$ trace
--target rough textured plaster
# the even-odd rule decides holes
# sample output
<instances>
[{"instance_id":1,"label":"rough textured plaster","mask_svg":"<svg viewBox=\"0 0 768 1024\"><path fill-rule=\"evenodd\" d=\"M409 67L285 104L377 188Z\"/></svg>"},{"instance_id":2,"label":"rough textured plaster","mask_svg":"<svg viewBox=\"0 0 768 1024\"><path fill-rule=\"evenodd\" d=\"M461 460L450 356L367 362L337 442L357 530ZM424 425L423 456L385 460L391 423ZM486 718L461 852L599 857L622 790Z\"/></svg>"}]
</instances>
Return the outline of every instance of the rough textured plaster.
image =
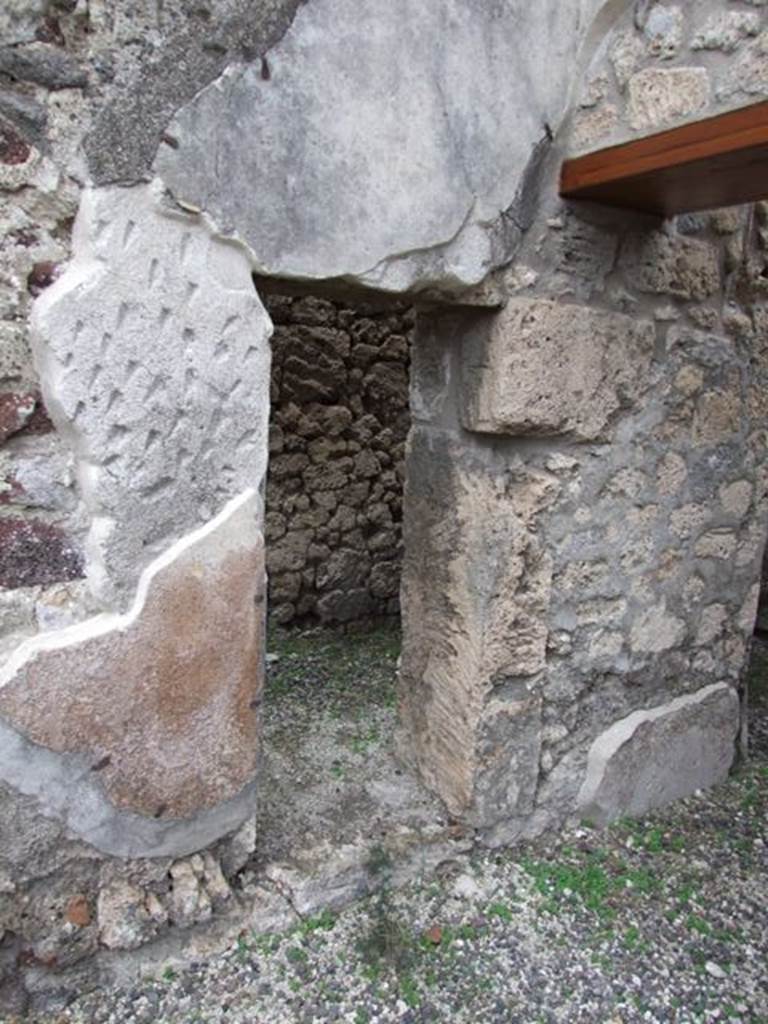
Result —
<instances>
[{"instance_id":1,"label":"rough textured plaster","mask_svg":"<svg viewBox=\"0 0 768 1024\"><path fill-rule=\"evenodd\" d=\"M301 8L287 33L262 63L231 67L175 116L154 166L177 197L206 210L225 233L237 233L250 247L260 271L269 275L310 279L344 277L395 292L436 282L444 287L477 284L504 254L495 252L493 226L518 197L529 161L563 116L581 48L602 0L583 0L565 7L557 0L532 4L522 0L475 5L457 0L404 0L384 6L374 0L318 0Z\"/></svg>"},{"instance_id":2,"label":"rough textured plaster","mask_svg":"<svg viewBox=\"0 0 768 1024\"><path fill-rule=\"evenodd\" d=\"M0 777L24 793L38 797L44 812L64 819L76 833L108 853L155 855L199 847L238 824L249 807L248 788L257 760L257 712L261 689L263 644L257 606L264 603L263 542L255 521L257 497L252 489L231 502L212 522L174 545L143 573L132 609L124 615L106 614L24 641L0 673L0 711L7 722L0 760ZM181 820L198 814L197 823Z\"/></svg>"},{"instance_id":3,"label":"rough textured plaster","mask_svg":"<svg viewBox=\"0 0 768 1024\"><path fill-rule=\"evenodd\" d=\"M86 190L75 227L74 258L61 278L39 298L33 313L34 348L48 410L76 456L78 481L92 521L87 544L87 571L91 585L101 599L127 605L142 567L170 541L212 517L234 495L261 482L266 468L270 321L254 290L247 259L238 245L212 237L199 218L165 206L157 185Z\"/></svg>"},{"instance_id":4,"label":"rough textured plaster","mask_svg":"<svg viewBox=\"0 0 768 1024\"><path fill-rule=\"evenodd\" d=\"M96 95L94 121L84 147L92 180L97 184L134 183L149 176L151 164L163 131L174 112L214 79L233 61L258 60L285 32L302 0L216 0L198 4L180 0L149 3L147 15L142 19L141 4L131 4L125 12L111 2L105 6L92 0L89 10L98 30L105 21L119 39L121 25L134 29L125 33L134 45L120 49L117 79ZM142 41L137 55L135 43L137 35Z\"/></svg>"}]
</instances>

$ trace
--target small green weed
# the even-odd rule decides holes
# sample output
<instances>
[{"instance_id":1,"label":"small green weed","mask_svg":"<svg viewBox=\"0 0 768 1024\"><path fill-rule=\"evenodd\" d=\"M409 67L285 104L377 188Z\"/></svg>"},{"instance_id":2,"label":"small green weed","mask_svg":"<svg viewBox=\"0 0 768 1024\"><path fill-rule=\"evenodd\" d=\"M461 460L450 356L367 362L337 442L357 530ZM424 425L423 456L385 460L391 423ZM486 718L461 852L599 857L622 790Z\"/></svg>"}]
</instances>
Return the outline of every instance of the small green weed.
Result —
<instances>
[{"instance_id":1,"label":"small green weed","mask_svg":"<svg viewBox=\"0 0 768 1024\"><path fill-rule=\"evenodd\" d=\"M509 907L505 904L498 902L494 902L488 905L487 910L488 915L492 917L497 917L503 921L508 922L512 920L513 914Z\"/></svg>"},{"instance_id":2,"label":"small green weed","mask_svg":"<svg viewBox=\"0 0 768 1024\"><path fill-rule=\"evenodd\" d=\"M379 739L379 731L374 725L367 729L367 730L360 732L349 740L349 745L351 750L354 754L361 755L365 754Z\"/></svg>"},{"instance_id":3,"label":"small green weed","mask_svg":"<svg viewBox=\"0 0 768 1024\"><path fill-rule=\"evenodd\" d=\"M416 982L410 974L406 973L400 976L398 980L398 986L400 995L403 1000L410 1008L415 1009L420 1005L421 999L419 991Z\"/></svg>"},{"instance_id":4,"label":"small green weed","mask_svg":"<svg viewBox=\"0 0 768 1024\"><path fill-rule=\"evenodd\" d=\"M686 924L689 929L703 935L711 935L712 929L707 921L699 915L691 912L686 919Z\"/></svg>"},{"instance_id":5,"label":"small green weed","mask_svg":"<svg viewBox=\"0 0 768 1024\"><path fill-rule=\"evenodd\" d=\"M263 933L254 935L253 940L253 947L260 953L267 956L277 952L280 948L283 940L283 936L277 933Z\"/></svg>"},{"instance_id":6,"label":"small green weed","mask_svg":"<svg viewBox=\"0 0 768 1024\"><path fill-rule=\"evenodd\" d=\"M320 930L325 931L333 929L336 924L336 916L330 911L325 908L320 914L304 918L299 926L299 930L304 934L310 934Z\"/></svg>"}]
</instances>

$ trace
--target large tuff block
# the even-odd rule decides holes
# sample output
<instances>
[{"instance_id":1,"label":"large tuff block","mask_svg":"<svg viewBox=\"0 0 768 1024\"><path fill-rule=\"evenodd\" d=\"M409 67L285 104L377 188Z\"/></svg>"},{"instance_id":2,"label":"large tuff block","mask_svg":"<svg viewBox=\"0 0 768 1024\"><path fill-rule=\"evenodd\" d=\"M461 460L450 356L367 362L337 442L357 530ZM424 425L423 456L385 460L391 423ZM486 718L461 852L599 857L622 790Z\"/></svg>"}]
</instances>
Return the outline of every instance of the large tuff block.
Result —
<instances>
[{"instance_id":1,"label":"large tuff block","mask_svg":"<svg viewBox=\"0 0 768 1024\"><path fill-rule=\"evenodd\" d=\"M646 68L634 75L629 81L629 115L631 126L638 130L647 131L670 124L694 114L706 108L710 97L710 84L706 69L693 68Z\"/></svg>"},{"instance_id":2,"label":"large tuff block","mask_svg":"<svg viewBox=\"0 0 768 1024\"><path fill-rule=\"evenodd\" d=\"M0 779L35 799L45 814L64 820L75 833L105 851L126 856L189 852L239 825L253 804L248 793L258 754L258 709L262 683L264 584L263 542L256 524L257 497L251 490L229 504L218 517L165 552L143 574L133 607L124 615L104 614L65 629L41 634L22 643L0 673Z\"/></svg>"},{"instance_id":3,"label":"large tuff block","mask_svg":"<svg viewBox=\"0 0 768 1024\"><path fill-rule=\"evenodd\" d=\"M649 385L655 335L651 322L542 299L514 299L497 315L477 327L463 348L462 413L463 426L472 431L513 435L566 435L581 441L606 438L617 413L636 404Z\"/></svg>"},{"instance_id":4,"label":"large tuff block","mask_svg":"<svg viewBox=\"0 0 768 1024\"><path fill-rule=\"evenodd\" d=\"M586 774L578 799L580 813L601 825L623 814L638 815L722 781L727 775L735 756L735 742L740 720L738 698L734 688L718 682L659 707L637 711L617 722L595 739L589 751Z\"/></svg>"},{"instance_id":5,"label":"large tuff block","mask_svg":"<svg viewBox=\"0 0 768 1024\"><path fill-rule=\"evenodd\" d=\"M519 466L490 466L447 435L416 428L409 443L405 523L406 548L401 595L404 612L404 642L400 681L403 749L414 755L424 779L446 802L451 811L481 826L531 811L538 774L541 716L540 676L545 668L548 606L551 584L551 562L533 527L539 512L553 501L559 487L554 477Z\"/></svg>"}]
</instances>

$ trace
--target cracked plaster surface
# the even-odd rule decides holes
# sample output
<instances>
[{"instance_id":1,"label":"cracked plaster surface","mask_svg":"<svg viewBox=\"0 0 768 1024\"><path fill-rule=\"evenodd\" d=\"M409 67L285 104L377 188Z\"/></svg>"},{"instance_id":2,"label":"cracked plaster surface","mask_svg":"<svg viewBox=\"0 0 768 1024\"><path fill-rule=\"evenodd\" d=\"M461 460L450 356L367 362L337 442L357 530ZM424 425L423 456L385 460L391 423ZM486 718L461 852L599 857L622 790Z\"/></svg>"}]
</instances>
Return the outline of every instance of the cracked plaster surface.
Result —
<instances>
[{"instance_id":1,"label":"cracked plaster surface","mask_svg":"<svg viewBox=\"0 0 768 1024\"><path fill-rule=\"evenodd\" d=\"M454 0L403 0L383 7L372 0L322 0L300 8L288 32L258 64L230 65L219 78L178 111L156 156L155 169L177 198L207 211L223 232L236 234L250 249L261 274L304 279L342 278L384 290L399 291L434 285L457 290L478 283L505 255L501 219L519 198L526 171L542 139L555 131L567 108L570 85L596 13L626 6L585 0L567 6L551 1L531 5L521 0L477 6Z\"/></svg>"}]
</instances>

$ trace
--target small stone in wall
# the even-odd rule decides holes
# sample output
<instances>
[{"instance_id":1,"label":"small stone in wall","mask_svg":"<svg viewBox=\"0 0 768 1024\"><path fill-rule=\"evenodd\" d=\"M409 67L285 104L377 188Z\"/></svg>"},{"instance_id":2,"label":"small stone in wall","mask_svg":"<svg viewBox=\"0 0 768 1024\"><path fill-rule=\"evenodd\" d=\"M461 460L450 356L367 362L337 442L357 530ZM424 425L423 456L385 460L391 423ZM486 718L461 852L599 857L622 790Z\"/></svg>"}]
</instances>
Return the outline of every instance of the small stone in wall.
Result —
<instances>
[{"instance_id":1,"label":"small stone in wall","mask_svg":"<svg viewBox=\"0 0 768 1024\"><path fill-rule=\"evenodd\" d=\"M611 49L610 58L619 88L623 92L632 76L645 56L645 45L639 36L630 31L619 35Z\"/></svg>"},{"instance_id":2,"label":"small stone in wall","mask_svg":"<svg viewBox=\"0 0 768 1024\"><path fill-rule=\"evenodd\" d=\"M322 622L346 622L351 621L369 616L373 610L373 604L370 595L367 590L361 588L354 590L336 590L323 595L317 602L317 614Z\"/></svg>"},{"instance_id":3,"label":"small stone in wall","mask_svg":"<svg viewBox=\"0 0 768 1024\"><path fill-rule=\"evenodd\" d=\"M27 279L27 288L30 294L35 298L39 295L55 281L60 274L62 269L60 265L53 261L47 261L37 262L32 268Z\"/></svg>"},{"instance_id":4,"label":"small stone in wall","mask_svg":"<svg viewBox=\"0 0 768 1024\"><path fill-rule=\"evenodd\" d=\"M556 582L561 590L566 593L577 592L582 596L599 595L612 576L608 562L598 560L572 561L558 577Z\"/></svg>"},{"instance_id":5,"label":"small stone in wall","mask_svg":"<svg viewBox=\"0 0 768 1024\"><path fill-rule=\"evenodd\" d=\"M617 108L611 104L606 104L598 107L578 111L574 117L573 128L570 143L572 149L576 154L596 147L599 142L609 136L619 123L619 116Z\"/></svg>"},{"instance_id":6,"label":"small stone in wall","mask_svg":"<svg viewBox=\"0 0 768 1024\"><path fill-rule=\"evenodd\" d=\"M727 71L721 79L717 88L717 98L723 100L741 94L747 96L763 96L768 94L768 32L764 31L751 44L741 47L737 56L729 62Z\"/></svg>"},{"instance_id":7,"label":"small stone in wall","mask_svg":"<svg viewBox=\"0 0 768 1024\"><path fill-rule=\"evenodd\" d=\"M702 368L695 364L689 364L680 369L674 379L674 388L683 395L689 397L698 392L704 384L704 374Z\"/></svg>"},{"instance_id":8,"label":"small stone in wall","mask_svg":"<svg viewBox=\"0 0 768 1024\"><path fill-rule=\"evenodd\" d=\"M647 488L648 482L646 475L639 470L627 467L621 470L610 479L605 488L606 493L618 497L625 497L633 499L637 499L643 491Z\"/></svg>"},{"instance_id":9,"label":"small stone in wall","mask_svg":"<svg viewBox=\"0 0 768 1024\"><path fill-rule=\"evenodd\" d=\"M67 904L64 911L64 917L67 922L74 925L79 928L87 927L91 923L92 917L90 902L86 896L82 894L77 894L70 899Z\"/></svg>"},{"instance_id":10,"label":"small stone in wall","mask_svg":"<svg viewBox=\"0 0 768 1024\"><path fill-rule=\"evenodd\" d=\"M578 625L614 623L622 619L627 609L627 602L622 598L613 598L611 599L594 599L580 604L576 610L576 617Z\"/></svg>"},{"instance_id":11,"label":"small stone in wall","mask_svg":"<svg viewBox=\"0 0 768 1024\"><path fill-rule=\"evenodd\" d=\"M680 6L668 6L661 4L655 4L648 13L644 28L644 33L648 41L648 49L651 55L663 59L670 59L676 56L682 44L683 32L683 15Z\"/></svg>"},{"instance_id":12,"label":"small stone in wall","mask_svg":"<svg viewBox=\"0 0 768 1024\"><path fill-rule=\"evenodd\" d=\"M606 76L602 74L590 79L585 88L579 101L579 108L592 108L598 105L605 97L608 90L608 81Z\"/></svg>"},{"instance_id":13,"label":"small stone in wall","mask_svg":"<svg viewBox=\"0 0 768 1024\"><path fill-rule=\"evenodd\" d=\"M736 392L724 391L708 391L701 396L697 403L694 423L693 436L695 443L703 445L715 445L730 439L739 432L741 426L742 404L740 395Z\"/></svg>"},{"instance_id":14,"label":"small stone in wall","mask_svg":"<svg viewBox=\"0 0 768 1024\"><path fill-rule=\"evenodd\" d=\"M731 11L711 17L694 37L691 43L691 50L721 50L726 53L733 52L741 43L746 38L757 35L760 29L760 15L752 12Z\"/></svg>"},{"instance_id":15,"label":"small stone in wall","mask_svg":"<svg viewBox=\"0 0 768 1024\"><path fill-rule=\"evenodd\" d=\"M35 620L40 631L59 629L69 626L81 619L89 605L89 593L86 582L82 580L43 588L35 605Z\"/></svg>"},{"instance_id":16,"label":"small stone in wall","mask_svg":"<svg viewBox=\"0 0 768 1024\"><path fill-rule=\"evenodd\" d=\"M704 608L700 613L695 640L697 646L711 644L721 633L728 616L727 610L723 604L715 603Z\"/></svg>"},{"instance_id":17,"label":"small stone in wall","mask_svg":"<svg viewBox=\"0 0 768 1024\"><path fill-rule=\"evenodd\" d=\"M670 530L677 537L681 539L689 538L710 520L710 510L705 506L692 503L688 503L674 510L670 516Z\"/></svg>"},{"instance_id":18,"label":"small stone in wall","mask_svg":"<svg viewBox=\"0 0 768 1024\"><path fill-rule=\"evenodd\" d=\"M687 480L687 465L681 456L673 452L669 452L662 459L657 468L657 485L660 496L669 496L678 494Z\"/></svg>"},{"instance_id":19,"label":"small stone in wall","mask_svg":"<svg viewBox=\"0 0 768 1024\"><path fill-rule=\"evenodd\" d=\"M52 90L84 87L88 81L86 72L74 59L60 49L44 43L37 42L31 44L16 46L0 46L0 72L14 80L36 84Z\"/></svg>"},{"instance_id":20,"label":"small stone in wall","mask_svg":"<svg viewBox=\"0 0 768 1024\"><path fill-rule=\"evenodd\" d=\"M713 530L703 535L696 543L695 550L696 557L728 560L733 556L736 546L736 537L733 532L725 530Z\"/></svg>"},{"instance_id":21,"label":"small stone in wall","mask_svg":"<svg viewBox=\"0 0 768 1024\"><path fill-rule=\"evenodd\" d=\"M382 599L396 596L399 590L400 578L400 563L393 561L375 563L371 571L369 585L373 596Z\"/></svg>"},{"instance_id":22,"label":"small stone in wall","mask_svg":"<svg viewBox=\"0 0 768 1024\"><path fill-rule=\"evenodd\" d=\"M232 893L219 862L210 852L206 851L202 855L202 881L214 908L219 906L231 899Z\"/></svg>"},{"instance_id":23,"label":"small stone in wall","mask_svg":"<svg viewBox=\"0 0 768 1024\"><path fill-rule=\"evenodd\" d=\"M624 645L625 638L622 633L608 630L599 630L590 641L588 649L588 657L595 660L606 659L613 659L619 655Z\"/></svg>"},{"instance_id":24,"label":"small stone in wall","mask_svg":"<svg viewBox=\"0 0 768 1024\"><path fill-rule=\"evenodd\" d=\"M22 165L26 163L32 154L32 148L18 133L15 129L0 119L0 163L7 165Z\"/></svg>"},{"instance_id":25,"label":"small stone in wall","mask_svg":"<svg viewBox=\"0 0 768 1024\"><path fill-rule=\"evenodd\" d=\"M83 555L75 541L57 525L30 518L8 518L0 520L0 586L8 589L72 580L82 577L84 573Z\"/></svg>"},{"instance_id":26,"label":"small stone in wall","mask_svg":"<svg viewBox=\"0 0 768 1024\"><path fill-rule=\"evenodd\" d=\"M655 231L630 237L620 257L620 264L628 279L640 291L654 294L671 295L679 298L702 300L715 293L720 286L720 270L718 253L713 245L703 240L677 235L669 235Z\"/></svg>"},{"instance_id":27,"label":"small stone in wall","mask_svg":"<svg viewBox=\"0 0 768 1024\"><path fill-rule=\"evenodd\" d=\"M632 628L630 640L632 650L639 653L659 653L679 645L684 640L687 630L685 622L672 615L663 604L649 609L640 615Z\"/></svg>"},{"instance_id":28,"label":"small stone in wall","mask_svg":"<svg viewBox=\"0 0 768 1024\"><path fill-rule=\"evenodd\" d=\"M718 311L708 306L694 306L687 311L688 315L692 322L704 331L712 331L717 328L719 317Z\"/></svg>"},{"instance_id":29,"label":"small stone in wall","mask_svg":"<svg viewBox=\"0 0 768 1024\"><path fill-rule=\"evenodd\" d=\"M723 328L727 334L744 341L749 341L753 336L754 330L751 318L739 308L732 304L727 304L723 310L722 320ZM731 271L730 258L726 255L726 272ZM730 248L730 244L725 248L727 253Z\"/></svg>"},{"instance_id":30,"label":"small stone in wall","mask_svg":"<svg viewBox=\"0 0 768 1024\"><path fill-rule=\"evenodd\" d=\"M172 885L169 901L169 912L172 923L183 928L207 920L212 914L211 900L190 860L184 860L172 865L170 871Z\"/></svg>"},{"instance_id":31,"label":"small stone in wall","mask_svg":"<svg viewBox=\"0 0 768 1024\"><path fill-rule=\"evenodd\" d=\"M745 218L745 207L741 206L735 206L721 209L713 212L710 217L710 222L714 231L718 234L723 235L733 234L743 226Z\"/></svg>"},{"instance_id":32,"label":"small stone in wall","mask_svg":"<svg viewBox=\"0 0 768 1024\"><path fill-rule=\"evenodd\" d=\"M742 535L737 546L737 550L735 562L737 567L742 568L756 563L765 545L765 536L763 524L758 521L752 521Z\"/></svg>"},{"instance_id":33,"label":"small stone in wall","mask_svg":"<svg viewBox=\"0 0 768 1024\"><path fill-rule=\"evenodd\" d=\"M156 897L149 903L146 894L139 888L127 882L119 881L113 883L100 891L97 902L97 917L100 941L109 949L136 949L154 936L167 918L164 909Z\"/></svg>"},{"instance_id":34,"label":"small stone in wall","mask_svg":"<svg viewBox=\"0 0 768 1024\"><path fill-rule=\"evenodd\" d=\"M753 492L753 486L748 480L741 480L730 484L721 486L718 492L723 509L729 514L734 516L740 520L745 517L751 504Z\"/></svg>"},{"instance_id":35,"label":"small stone in wall","mask_svg":"<svg viewBox=\"0 0 768 1024\"><path fill-rule=\"evenodd\" d=\"M0 490L0 504L5 504L52 511L71 511L78 504L74 487L72 458L54 441L51 445L42 444L33 451L15 452L8 462L8 471L3 474L4 466L0 465L0 481L4 475L8 490Z\"/></svg>"},{"instance_id":36,"label":"small stone in wall","mask_svg":"<svg viewBox=\"0 0 768 1024\"><path fill-rule=\"evenodd\" d=\"M706 108L710 98L710 89L708 73L704 68L647 68L633 75L629 82L629 117L632 128L639 130L651 130L681 120Z\"/></svg>"},{"instance_id":37,"label":"small stone in wall","mask_svg":"<svg viewBox=\"0 0 768 1024\"><path fill-rule=\"evenodd\" d=\"M232 876L243 868L254 851L256 846L256 822L254 818L250 818L234 833L220 844L219 851L222 869L227 875ZM271 655L267 655L268 662Z\"/></svg>"},{"instance_id":38,"label":"small stone in wall","mask_svg":"<svg viewBox=\"0 0 768 1024\"><path fill-rule=\"evenodd\" d=\"M53 428L39 392L22 390L0 393L0 444L10 437L20 433L37 435L51 432ZM13 368L0 365L0 376L16 376ZM0 335L0 349L2 349L4 340Z\"/></svg>"}]
</instances>

